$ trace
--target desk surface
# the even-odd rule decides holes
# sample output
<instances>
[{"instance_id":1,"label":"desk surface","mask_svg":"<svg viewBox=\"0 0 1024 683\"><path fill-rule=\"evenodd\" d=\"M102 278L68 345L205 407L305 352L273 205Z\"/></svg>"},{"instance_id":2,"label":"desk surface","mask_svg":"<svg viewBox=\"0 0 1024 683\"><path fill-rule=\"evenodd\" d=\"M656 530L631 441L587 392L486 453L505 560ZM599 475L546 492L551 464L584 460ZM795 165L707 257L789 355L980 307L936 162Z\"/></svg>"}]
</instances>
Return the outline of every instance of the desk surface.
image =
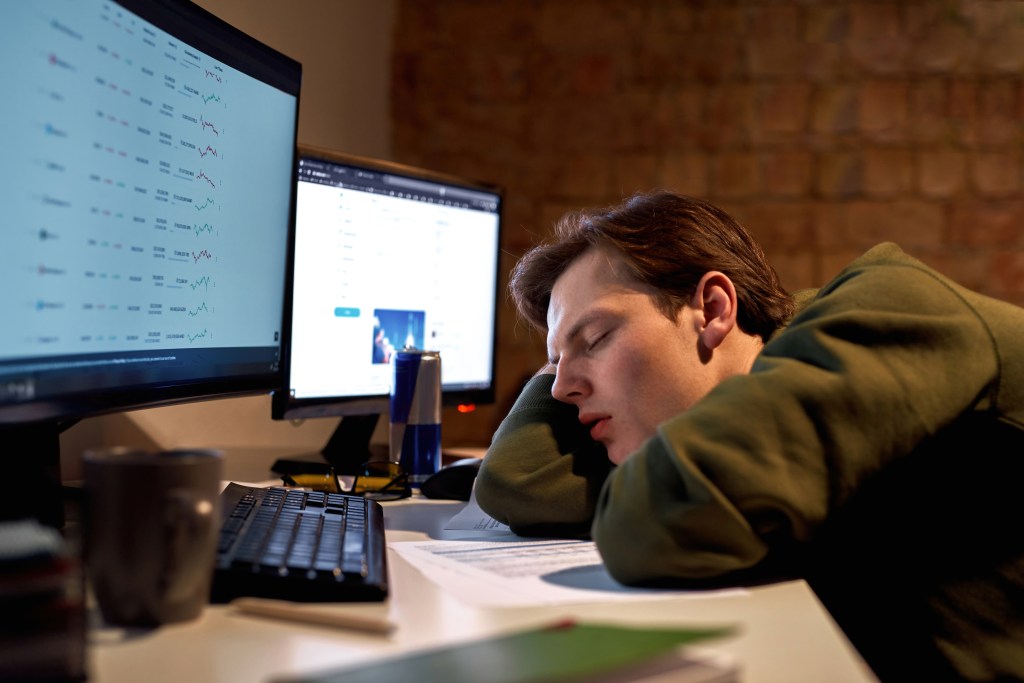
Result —
<instances>
[{"instance_id":1,"label":"desk surface","mask_svg":"<svg viewBox=\"0 0 1024 683\"><path fill-rule=\"evenodd\" d=\"M738 633L703 647L728 654L739 663L743 682L779 681L870 681L875 679L804 581L795 581L753 588L746 594L727 593L701 598L674 597L666 600L513 608L482 607L461 602L424 576L398 553L388 550L391 596L386 603L338 606L357 613L389 616L398 626L388 637L236 614L224 606L209 606L197 620L148 631L101 627L90 631L89 662L90 680L105 683L144 681L150 683L265 681L277 676L343 667L372 660L549 623L566 617L617 624L658 627L739 624ZM465 503L414 499L384 504L388 541L417 541L445 538L453 534L442 527Z\"/></svg>"}]
</instances>

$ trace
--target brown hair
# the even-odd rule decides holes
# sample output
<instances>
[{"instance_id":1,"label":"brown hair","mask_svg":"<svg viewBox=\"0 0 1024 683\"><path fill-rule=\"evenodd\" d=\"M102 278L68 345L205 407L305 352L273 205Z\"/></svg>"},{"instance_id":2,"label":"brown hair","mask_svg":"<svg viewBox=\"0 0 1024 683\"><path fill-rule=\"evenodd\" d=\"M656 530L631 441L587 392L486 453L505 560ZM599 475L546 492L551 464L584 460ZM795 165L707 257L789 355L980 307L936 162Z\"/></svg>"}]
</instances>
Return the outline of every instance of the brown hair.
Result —
<instances>
[{"instance_id":1,"label":"brown hair","mask_svg":"<svg viewBox=\"0 0 1024 683\"><path fill-rule=\"evenodd\" d=\"M548 305L555 281L574 260L590 247L608 248L621 255L632 277L657 291L657 305L671 320L689 300L704 274L713 270L722 272L733 281L739 302L738 323L743 331L766 339L777 329L787 323L793 314L794 305L790 296L781 286L775 271L767 261L762 249L749 233L724 211L705 201L667 191L635 194L617 206L569 213L556 222L553 237L530 250L517 262L510 279L510 292L520 314L540 330L545 330Z\"/></svg>"}]
</instances>

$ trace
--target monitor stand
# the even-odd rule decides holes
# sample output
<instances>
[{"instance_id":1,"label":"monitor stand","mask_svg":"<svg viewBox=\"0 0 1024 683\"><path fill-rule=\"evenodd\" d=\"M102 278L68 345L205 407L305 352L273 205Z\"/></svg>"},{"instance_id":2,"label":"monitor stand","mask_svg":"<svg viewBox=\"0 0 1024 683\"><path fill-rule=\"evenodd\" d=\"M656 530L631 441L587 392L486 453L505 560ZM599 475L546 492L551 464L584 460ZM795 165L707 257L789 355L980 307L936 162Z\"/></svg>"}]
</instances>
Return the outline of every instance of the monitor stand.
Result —
<instances>
[{"instance_id":1,"label":"monitor stand","mask_svg":"<svg viewBox=\"0 0 1024 683\"><path fill-rule=\"evenodd\" d=\"M363 463L372 460L388 460L387 446L376 447L370 443L380 417L379 413L370 415L348 416L343 417L338 426L321 451L322 456L335 470L338 474L356 474Z\"/></svg>"},{"instance_id":2,"label":"monitor stand","mask_svg":"<svg viewBox=\"0 0 1024 683\"><path fill-rule=\"evenodd\" d=\"M389 455L387 446L370 445L371 439L380 417L378 413L366 415L352 415L342 417L339 424L319 454L308 458L302 457L276 460L272 468L274 472L282 474L309 473L325 473L331 468L339 475L355 475L363 463L372 460L387 460Z\"/></svg>"}]
</instances>

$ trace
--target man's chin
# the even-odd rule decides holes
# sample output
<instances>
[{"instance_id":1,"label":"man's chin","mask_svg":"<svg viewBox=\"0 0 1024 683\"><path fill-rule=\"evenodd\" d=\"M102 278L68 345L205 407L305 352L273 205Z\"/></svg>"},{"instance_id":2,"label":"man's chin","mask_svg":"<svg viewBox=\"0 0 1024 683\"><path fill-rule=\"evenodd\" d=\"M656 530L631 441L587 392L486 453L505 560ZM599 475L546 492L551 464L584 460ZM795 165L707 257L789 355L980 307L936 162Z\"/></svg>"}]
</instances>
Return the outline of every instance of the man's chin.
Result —
<instances>
[{"instance_id":1,"label":"man's chin","mask_svg":"<svg viewBox=\"0 0 1024 683\"><path fill-rule=\"evenodd\" d=\"M613 445L606 444L606 449L608 456L608 458L613 464L618 465L624 461L631 455L631 451L625 450Z\"/></svg>"}]
</instances>

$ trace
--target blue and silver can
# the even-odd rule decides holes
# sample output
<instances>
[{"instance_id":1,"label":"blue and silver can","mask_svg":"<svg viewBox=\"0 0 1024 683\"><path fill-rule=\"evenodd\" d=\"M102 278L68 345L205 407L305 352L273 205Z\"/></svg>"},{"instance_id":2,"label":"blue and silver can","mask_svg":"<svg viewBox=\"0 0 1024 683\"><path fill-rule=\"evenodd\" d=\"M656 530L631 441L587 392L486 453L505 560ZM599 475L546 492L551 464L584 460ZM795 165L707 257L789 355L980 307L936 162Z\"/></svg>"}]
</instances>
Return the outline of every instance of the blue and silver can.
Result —
<instances>
[{"instance_id":1,"label":"blue and silver can","mask_svg":"<svg viewBox=\"0 0 1024 683\"><path fill-rule=\"evenodd\" d=\"M406 348L396 352L392 360L393 370L390 398L390 460L398 462L409 477L410 486L416 488L432 474L439 470L441 462L441 361L439 352Z\"/></svg>"}]
</instances>

